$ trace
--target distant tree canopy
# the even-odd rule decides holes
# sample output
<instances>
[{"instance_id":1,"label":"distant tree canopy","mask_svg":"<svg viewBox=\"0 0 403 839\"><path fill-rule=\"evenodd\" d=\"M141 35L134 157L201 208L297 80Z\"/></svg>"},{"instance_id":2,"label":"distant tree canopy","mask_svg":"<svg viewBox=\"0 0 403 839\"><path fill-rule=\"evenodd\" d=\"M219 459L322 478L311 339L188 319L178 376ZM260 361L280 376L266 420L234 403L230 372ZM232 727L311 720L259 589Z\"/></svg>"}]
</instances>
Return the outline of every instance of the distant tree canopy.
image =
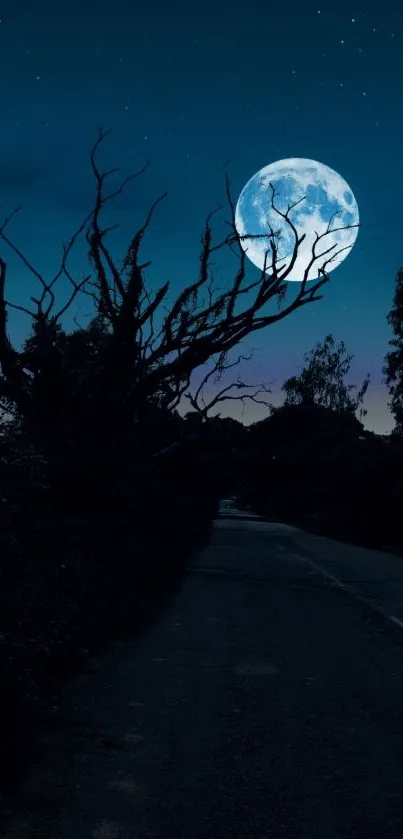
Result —
<instances>
[{"instance_id":1,"label":"distant tree canopy","mask_svg":"<svg viewBox=\"0 0 403 839\"><path fill-rule=\"evenodd\" d=\"M336 411L346 411L354 414L362 402L367 391L370 379L369 373L355 398L350 394L355 385L345 385L344 378L348 373L353 356L345 355L346 349L342 340L336 348L333 336L329 333L322 344L318 342L315 349L305 356L307 364L300 374L287 379L282 388L286 394L284 405L316 405ZM365 416L367 411L360 408L360 417Z\"/></svg>"},{"instance_id":2,"label":"distant tree canopy","mask_svg":"<svg viewBox=\"0 0 403 839\"><path fill-rule=\"evenodd\" d=\"M385 356L385 364L383 368L383 372L385 376L385 383L389 386L389 390L391 395L391 400L388 404L396 422L396 426L392 433L392 435L403 439L403 268L400 268L397 274L393 306L387 318L388 321L392 328L394 336L389 342L390 346L395 347Z\"/></svg>"}]
</instances>

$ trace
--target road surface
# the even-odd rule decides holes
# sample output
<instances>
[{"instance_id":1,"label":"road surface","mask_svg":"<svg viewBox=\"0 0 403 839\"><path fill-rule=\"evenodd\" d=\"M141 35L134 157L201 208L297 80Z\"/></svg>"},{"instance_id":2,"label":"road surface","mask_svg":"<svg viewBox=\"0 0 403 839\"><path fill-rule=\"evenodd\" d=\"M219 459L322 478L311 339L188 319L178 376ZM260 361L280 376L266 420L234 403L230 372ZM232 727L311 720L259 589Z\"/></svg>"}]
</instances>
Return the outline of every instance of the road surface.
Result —
<instances>
[{"instance_id":1,"label":"road surface","mask_svg":"<svg viewBox=\"0 0 403 839\"><path fill-rule=\"evenodd\" d=\"M19 811L4 839L26 839L37 836L53 839L275 839L400 839L403 835L403 558L340 544L287 526L234 518L216 520L211 544L196 557L182 588L161 619L146 635L120 643L92 662L88 672L75 677L65 688L62 731L44 741L40 762L26 782Z\"/></svg>"}]
</instances>

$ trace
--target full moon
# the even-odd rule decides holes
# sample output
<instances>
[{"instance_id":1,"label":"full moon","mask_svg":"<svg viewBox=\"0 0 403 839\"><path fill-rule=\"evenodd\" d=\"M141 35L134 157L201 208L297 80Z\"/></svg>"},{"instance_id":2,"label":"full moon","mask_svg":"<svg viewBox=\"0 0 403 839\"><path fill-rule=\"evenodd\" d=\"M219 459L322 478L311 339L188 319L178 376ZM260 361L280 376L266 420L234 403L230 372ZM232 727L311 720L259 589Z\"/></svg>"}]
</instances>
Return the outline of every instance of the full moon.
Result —
<instances>
[{"instance_id":1,"label":"full moon","mask_svg":"<svg viewBox=\"0 0 403 839\"><path fill-rule=\"evenodd\" d=\"M265 254L270 247L270 228L280 235L272 240L278 248L276 266L281 275L290 263L294 248L295 236L290 226L271 206L272 198L271 182L275 191L273 201L275 207L283 213L287 212L289 206L302 199L300 203L290 211L289 216L299 235L307 234L299 247L295 264L284 280L302 282L304 273L312 258L312 248L317 234L323 235L329 226L329 232L318 241L315 250L317 258L309 270L308 281L318 280L318 268L324 267L324 262L333 256L332 260L325 266L325 271L330 272L340 265L351 251L358 234L359 216L357 203L350 187L340 175L328 166L314 160L302 158L291 158L274 162L262 168L250 178L240 194L236 207L235 224L238 235L267 234L267 238L240 240L243 250L254 265L263 271ZM272 253L270 249L266 259L266 274L272 273Z\"/></svg>"}]
</instances>

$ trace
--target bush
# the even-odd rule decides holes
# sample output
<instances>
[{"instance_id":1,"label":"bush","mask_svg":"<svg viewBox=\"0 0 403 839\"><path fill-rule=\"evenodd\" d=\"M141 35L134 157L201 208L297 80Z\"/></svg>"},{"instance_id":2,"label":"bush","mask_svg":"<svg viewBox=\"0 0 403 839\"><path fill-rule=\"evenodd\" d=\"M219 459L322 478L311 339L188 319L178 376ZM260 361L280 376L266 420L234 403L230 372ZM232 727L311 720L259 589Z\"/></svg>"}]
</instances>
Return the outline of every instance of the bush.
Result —
<instances>
[{"instance_id":1,"label":"bush","mask_svg":"<svg viewBox=\"0 0 403 839\"><path fill-rule=\"evenodd\" d=\"M48 464L32 446L24 460L18 451L27 453L26 442L21 439L1 443L0 476L3 500L0 509L0 537L2 542L0 576L0 711L1 766L3 770L3 784L13 778L11 763L16 768L21 758L19 747L29 742L33 719L38 709L49 706L60 678L79 662L82 650L101 643L103 638L135 630L143 625L149 604L161 608L183 574L190 554L208 540L216 502L210 498L207 489L201 491L189 458L169 464L151 461L142 446L141 454L135 436L122 435L101 446L99 442L70 443L64 450L54 451L52 460Z\"/></svg>"}]
</instances>

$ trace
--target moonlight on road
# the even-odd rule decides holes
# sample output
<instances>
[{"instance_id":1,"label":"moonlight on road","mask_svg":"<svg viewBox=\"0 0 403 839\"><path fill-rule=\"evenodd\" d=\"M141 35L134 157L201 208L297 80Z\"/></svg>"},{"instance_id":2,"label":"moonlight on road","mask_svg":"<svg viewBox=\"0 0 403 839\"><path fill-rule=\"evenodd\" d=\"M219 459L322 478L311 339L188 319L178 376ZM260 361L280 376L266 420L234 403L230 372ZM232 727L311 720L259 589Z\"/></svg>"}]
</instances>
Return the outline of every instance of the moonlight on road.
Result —
<instances>
[{"instance_id":1,"label":"moonlight on road","mask_svg":"<svg viewBox=\"0 0 403 839\"><path fill-rule=\"evenodd\" d=\"M262 270L264 266L265 253L269 247L270 225L274 232L280 232L280 237L274 240L278 248L277 269L288 267L294 249L295 237L290 226L271 206L272 196L271 183L275 189L274 206L284 214L290 205L303 198L300 203L290 211L289 217L295 226L299 236L307 234L298 249L298 255L292 270L285 279L289 281L302 282L304 273L312 257L312 246L316 236L325 233L330 221L329 233L318 242L315 252L318 257L308 272L308 280L318 280L318 269L336 252L334 258L326 267L327 272L332 271L342 263L351 250L357 238L359 226L358 206L351 188L337 172L320 162L303 158L289 158L272 163L258 171L245 185L239 197L236 208L235 225L239 235L268 233L268 237L254 240L246 239L241 241L242 247L252 263ZM266 260L266 273L271 274L271 250ZM334 250L321 257L334 244Z\"/></svg>"}]
</instances>

